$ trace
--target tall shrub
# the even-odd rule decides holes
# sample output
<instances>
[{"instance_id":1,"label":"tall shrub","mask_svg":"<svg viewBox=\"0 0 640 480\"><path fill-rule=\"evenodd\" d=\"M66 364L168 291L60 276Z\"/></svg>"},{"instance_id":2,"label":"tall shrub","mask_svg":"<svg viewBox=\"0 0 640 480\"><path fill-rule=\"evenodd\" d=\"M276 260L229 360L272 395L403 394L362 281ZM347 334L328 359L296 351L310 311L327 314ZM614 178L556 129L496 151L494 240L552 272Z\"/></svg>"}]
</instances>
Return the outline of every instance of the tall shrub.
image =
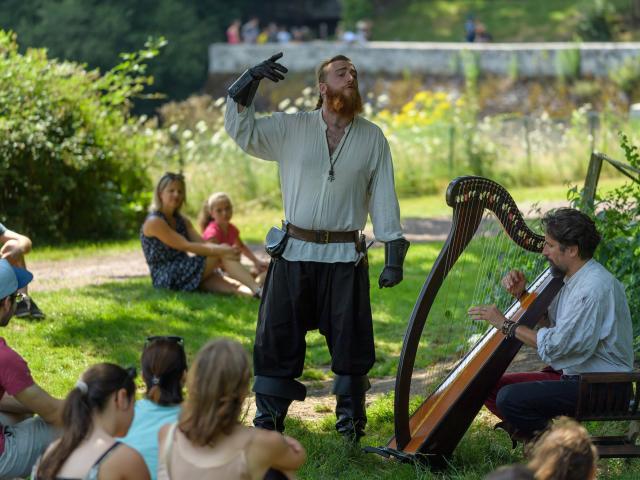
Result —
<instances>
[{"instance_id":1,"label":"tall shrub","mask_svg":"<svg viewBox=\"0 0 640 480\"><path fill-rule=\"evenodd\" d=\"M29 50L24 54L19 54L15 34L0 31L0 206L0 220L10 228L22 232L47 243L69 240L114 237L130 234L137 224L148 198L148 181L145 170L153 151L152 137L141 133L141 125L129 116L129 99L140 92L151 79L144 77L145 61L158 53L153 45L138 53L125 55L122 63L101 77L97 71L88 71L76 63L48 59L45 50Z\"/></svg>"}]
</instances>

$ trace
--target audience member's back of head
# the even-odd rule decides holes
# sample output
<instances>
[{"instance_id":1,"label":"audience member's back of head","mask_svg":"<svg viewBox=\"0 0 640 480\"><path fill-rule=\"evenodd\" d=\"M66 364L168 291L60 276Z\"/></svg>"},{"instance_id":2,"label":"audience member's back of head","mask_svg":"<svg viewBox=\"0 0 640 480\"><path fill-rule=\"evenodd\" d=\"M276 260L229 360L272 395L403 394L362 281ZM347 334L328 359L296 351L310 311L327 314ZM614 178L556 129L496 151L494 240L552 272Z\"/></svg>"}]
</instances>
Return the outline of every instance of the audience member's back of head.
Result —
<instances>
[{"instance_id":1,"label":"audience member's back of head","mask_svg":"<svg viewBox=\"0 0 640 480\"><path fill-rule=\"evenodd\" d=\"M43 457L38 469L38 479L43 480L55 479L58 473L71 454L90 433L93 429L93 415L104 411L111 396L124 389L129 399L133 400L135 393L134 372L110 363L102 363L90 367L82 376L76 387L71 390L65 400L62 417L64 432L57 445Z\"/></svg>"},{"instance_id":2,"label":"audience member's back of head","mask_svg":"<svg viewBox=\"0 0 640 480\"><path fill-rule=\"evenodd\" d=\"M188 372L187 383L188 396L184 404L179 424L180 429L190 441L199 446L213 445L220 434L228 435L238 423L243 403L248 393L251 372L248 356L240 344L231 340L221 339L208 342L198 353Z\"/></svg>"},{"instance_id":3,"label":"audience member's back of head","mask_svg":"<svg viewBox=\"0 0 640 480\"><path fill-rule=\"evenodd\" d=\"M534 474L527 466L517 464L500 467L486 476L484 480L535 480Z\"/></svg>"},{"instance_id":4,"label":"audience member's back of head","mask_svg":"<svg viewBox=\"0 0 640 480\"><path fill-rule=\"evenodd\" d=\"M587 430L574 420L566 417L561 417L543 434L533 447L530 461L528 466L534 473L537 480L587 480L595 478L597 458L597 452L590 439Z\"/></svg>"},{"instance_id":5,"label":"audience member's back of head","mask_svg":"<svg viewBox=\"0 0 640 480\"><path fill-rule=\"evenodd\" d=\"M183 378L187 369L187 361L181 337L151 337L148 341L141 356L142 376L146 386L146 398L159 405L166 406L180 404L183 400Z\"/></svg>"}]
</instances>

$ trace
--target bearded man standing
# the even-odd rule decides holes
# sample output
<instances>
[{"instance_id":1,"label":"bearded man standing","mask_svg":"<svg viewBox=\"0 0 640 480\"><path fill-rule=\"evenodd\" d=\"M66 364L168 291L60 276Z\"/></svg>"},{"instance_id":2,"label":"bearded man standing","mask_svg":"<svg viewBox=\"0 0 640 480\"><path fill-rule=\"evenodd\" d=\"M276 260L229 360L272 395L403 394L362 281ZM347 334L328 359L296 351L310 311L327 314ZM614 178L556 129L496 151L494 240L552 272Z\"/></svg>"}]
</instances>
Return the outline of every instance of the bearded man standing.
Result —
<instances>
[{"instance_id":1,"label":"bearded man standing","mask_svg":"<svg viewBox=\"0 0 640 480\"><path fill-rule=\"evenodd\" d=\"M393 287L402 280L402 265L409 244L402 236L398 202L394 186L392 160L388 143L380 128L359 116L362 110L356 68L348 57L339 55L321 63L317 72L319 99L316 111L291 114L276 113L268 117L255 118L252 103L259 81L265 77L273 81L283 80L287 69L276 61L283 55L278 54L245 72L230 88L225 119L226 130L244 151L259 158L278 162L285 216L286 246L271 262L263 290L253 354L257 411L254 426L283 432L288 408L293 400L304 400L307 388L296 380L303 372L307 331L317 329L325 336L335 377L333 392L336 396L336 430L349 440L356 441L363 435L366 423L365 392L371 387L367 375L375 360L366 243L360 234L370 214L376 239L385 243L385 267L379 278L379 287Z\"/></svg>"}]
</instances>

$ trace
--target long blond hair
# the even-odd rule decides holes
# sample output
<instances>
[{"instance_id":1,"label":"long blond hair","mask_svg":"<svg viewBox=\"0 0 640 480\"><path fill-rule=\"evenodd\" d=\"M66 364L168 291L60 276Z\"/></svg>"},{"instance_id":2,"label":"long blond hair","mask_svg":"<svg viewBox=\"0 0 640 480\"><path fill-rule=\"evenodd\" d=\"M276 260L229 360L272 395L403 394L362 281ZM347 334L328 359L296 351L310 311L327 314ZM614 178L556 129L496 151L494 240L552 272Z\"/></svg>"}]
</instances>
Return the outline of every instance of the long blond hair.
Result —
<instances>
[{"instance_id":1,"label":"long blond hair","mask_svg":"<svg viewBox=\"0 0 640 480\"><path fill-rule=\"evenodd\" d=\"M210 212L214 205L220 201L227 200L231 206L232 204L229 195L224 192L215 192L209 196L207 200L204 201L198 219L198 224L200 228L201 232L203 232L211 221L214 220Z\"/></svg>"},{"instance_id":2,"label":"long blond hair","mask_svg":"<svg viewBox=\"0 0 640 480\"><path fill-rule=\"evenodd\" d=\"M598 459L597 451L591 441L587 430L573 419L566 417L560 417L540 438L533 447L531 458L528 467L534 471L536 480L583 480L594 478L595 465Z\"/></svg>"},{"instance_id":3,"label":"long blond hair","mask_svg":"<svg viewBox=\"0 0 640 480\"><path fill-rule=\"evenodd\" d=\"M192 443L199 446L213 446L221 434L228 435L239 422L243 404L248 394L251 372L248 355L237 341L226 339L218 339L207 343L199 351L188 373L187 382L188 394L179 419L179 428Z\"/></svg>"}]
</instances>

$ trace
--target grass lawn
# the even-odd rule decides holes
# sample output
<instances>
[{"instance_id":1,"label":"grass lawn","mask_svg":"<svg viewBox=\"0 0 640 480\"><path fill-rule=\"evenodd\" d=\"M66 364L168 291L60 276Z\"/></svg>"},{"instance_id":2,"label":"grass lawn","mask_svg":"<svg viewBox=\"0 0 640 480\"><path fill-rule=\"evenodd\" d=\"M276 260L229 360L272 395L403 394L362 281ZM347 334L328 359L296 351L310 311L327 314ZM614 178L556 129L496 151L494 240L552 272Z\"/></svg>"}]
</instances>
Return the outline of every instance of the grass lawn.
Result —
<instances>
[{"instance_id":1,"label":"grass lawn","mask_svg":"<svg viewBox=\"0 0 640 480\"><path fill-rule=\"evenodd\" d=\"M474 14L476 19L484 23L495 42L548 41L572 41L580 15L595 3L590 0L444 0L405 0L401 2L389 2L388 6L380 8L373 17L373 39L379 40L426 41L464 41L464 23L468 14ZM621 12L629 9L630 2L626 0L607 0ZM637 38L636 31L632 37Z\"/></svg>"},{"instance_id":2,"label":"grass lawn","mask_svg":"<svg viewBox=\"0 0 640 480\"><path fill-rule=\"evenodd\" d=\"M225 336L237 339L250 351L254 334L258 303L251 299L223 297L197 293L178 293L153 289L148 279L136 279L121 282L54 292L39 292L38 301L49 316L45 321L37 322L15 319L1 333L8 343L26 358L38 383L57 396L62 396L72 387L82 371L95 362L110 361L125 365L137 365L145 337L152 334L183 335L189 359L208 338ZM287 431L301 440L309 452L309 460L300 473L300 478L388 479L439 478L478 479L497 466L522 460L521 450L511 451L505 436L491 429L492 418L483 411L470 429L452 458L452 465L443 476L409 465L403 465L347 448L333 431L333 419L330 413L317 422L288 419ZM374 377L394 374L408 316L428 271L440 248L439 244L420 244L412 247L404 282L393 289L371 289L378 360L370 374ZM376 446L385 444L393 432L392 397L388 395L375 402L369 410L368 434L362 443ZM309 380L326 378L329 358L323 339L316 331L308 335L308 346L304 378ZM616 460L604 462L608 470L601 478L640 478L640 466L636 460L630 463ZM374 286L383 263L383 251L378 249L371 252L371 281Z\"/></svg>"}]
</instances>

